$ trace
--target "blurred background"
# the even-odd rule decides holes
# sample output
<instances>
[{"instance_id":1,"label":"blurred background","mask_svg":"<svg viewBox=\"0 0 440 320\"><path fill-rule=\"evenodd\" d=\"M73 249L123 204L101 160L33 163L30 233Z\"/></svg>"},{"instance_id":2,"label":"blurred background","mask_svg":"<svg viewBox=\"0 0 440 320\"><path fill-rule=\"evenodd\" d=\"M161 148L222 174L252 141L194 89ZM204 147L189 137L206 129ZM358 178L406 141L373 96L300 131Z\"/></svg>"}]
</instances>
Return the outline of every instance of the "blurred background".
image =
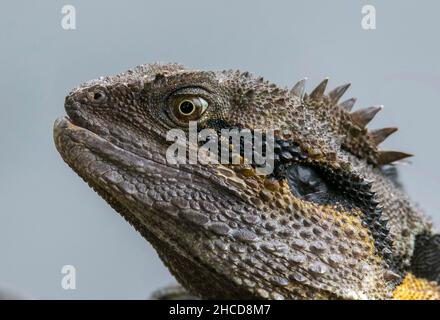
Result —
<instances>
[{"instance_id":1,"label":"blurred background","mask_svg":"<svg viewBox=\"0 0 440 320\"><path fill-rule=\"evenodd\" d=\"M0 15L0 285L34 298L77 299L144 299L154 290L174 281L149 244L65 165L56 151L52 139L52 126L54 119L64 114L64 98L71 88L87 80L124 71L139 64L151 62L178 62L192 68L213 70L235 68L251 71L281 85L290 86L307 75L309 90L326 76L330 76L330 88L349 81L353 84L346 97L358 97L358 107L384 103L385 108L369 127L399 126L400 131L385 142L383 147L415 153L412 164L400 167L401 177L409 194L436 223L440 226L440 203L437 197L440 175L438 168L439 149L440 47L438 39L440 3L414 1L307 0L299 1L208 1L204 0L168 1L18 1L3 2ZM76 269L77 290L65 290L61 287L62 265L73 265ZM61 8L68 3L76 8L76 30L63 30ZM374 5L376 12L376 30L364 30L361 26L363 5Z\"/></svg>"}]
</instances>

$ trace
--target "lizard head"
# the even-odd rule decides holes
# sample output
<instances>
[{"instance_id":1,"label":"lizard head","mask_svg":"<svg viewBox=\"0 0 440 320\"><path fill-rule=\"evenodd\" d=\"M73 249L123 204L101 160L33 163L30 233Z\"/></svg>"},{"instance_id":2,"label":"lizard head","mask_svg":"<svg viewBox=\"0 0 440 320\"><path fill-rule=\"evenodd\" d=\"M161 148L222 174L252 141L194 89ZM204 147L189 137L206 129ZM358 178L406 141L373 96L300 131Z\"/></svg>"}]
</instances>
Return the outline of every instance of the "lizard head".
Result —
<instances>
[{"instance_id":1,"label":"lizard head","mask_svg":"<svg viewBox=\"0 0 440 320\"><path fill-rule=\"evenodd\" d=\"M405 218L382 213L396 204L400 192L397 186L378 166L404 156L400 153L382 153L375 147L393 130L365 132L364 125L377 109L349 114L353 101L337 103L347 86L338 87L328 95L324 95L326 80L309 95L304 94L304 80L289 91L244 72L232 71L210 72L188 70L177 64L153 64L141 66L121 74L88 82L75 89L66 98L65 107L68 117L55 121L54 138L57 149L68 164L153 245L164 262L183 285L197 295L212 298L308 298L313 297L374 298L387 296L400 277L393 258L407 256L402 248L395 248L385 220L401 219L394 229L397 238L409 241L414 235L405 228ZM166 137L172 129L180 129L187 134L189 122L196 122L199 129L221 130L234 128L273 131L275 138L273 144L274 171L266 175L257 175L255 165L239 160L236 164L200 163L185 164L168 161L167 151L172 143ZM376 195L376 189L392 191L396 198L384 200ZM192 149L185 149L185 156L189 157Z\"/></svg>"}]
</instances>

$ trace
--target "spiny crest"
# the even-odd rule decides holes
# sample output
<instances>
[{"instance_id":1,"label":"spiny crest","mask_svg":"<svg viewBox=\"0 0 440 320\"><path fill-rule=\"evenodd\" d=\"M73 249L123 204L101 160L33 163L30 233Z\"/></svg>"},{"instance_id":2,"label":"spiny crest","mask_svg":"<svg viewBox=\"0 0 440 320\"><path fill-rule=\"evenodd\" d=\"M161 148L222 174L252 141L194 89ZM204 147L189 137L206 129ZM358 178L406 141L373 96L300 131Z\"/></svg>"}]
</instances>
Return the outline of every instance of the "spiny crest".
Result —
<instances>
[{"instance_id":1,"label":"spiny crest","mask_svg":"<svg viewBox=\"0 0 440 320\"><path fill-rule=\"evenodd\" d=\"M399 161L406 158L414 156L413 155L413 154L397 151L380 151L378 157L378 164L381 165L385 165L394 162Z\"/></svg>"},{"instance_id":2,"label":"spiny crest","mask_svg":"<svg viewBox=\"0 0 440 320\"><path fill-rule=\"evenodd\" d=\"M381 166L412 156L412 154L396 151L388 151L378 150L378 146L393 133L398 130L394 127L378 129L370 131L366 129L367 124L372 121L378 112L383 109L382 105L369 107L351 112L357 98L351 98L340 103L339 100L350 87L350 83L344 84L335 88L325 95L325 91L328 83L329 78L326 78L316 86L308 96L305 92L306 77L296 83L290 91L290 94L304 100L308 99L318 102L324 101L328 103L319 104L322 108L326 108L339 119L336 129L334 128L337 132L346 136L346 145L343 146L358 156L365 158L368 161ZM331 111L335 106L338 106L335 111ZM359 146L362 146L360 150Z\"/></svg>"},{"instance_id":3,"label":"spiny crest","mask_svg":"<svg viewBox=\"0 0 440 320\"><path fill-rule=\"evenodd\" d=\"M324 93L327 85L328 83L329 78L327 77L310 93L310 99L317 101L319 101L324 97Z\"/></svg>"},{"instance_id":4,"label":"spiny crest","mask_svg":"<svg viewBox=\"0 0 440 320\"><path fill-rule=\"evenodd\" d=\"M340 103L339 106L344 110L348 112L350 112L355 104L357 99L353 97Z\"/></svg>"},{"instance_id":5,"label":"spiny crest","mask_svg":"<svg viewBox=\"0 0 440 320\"><path fill-rule=\"evenodd\" d=\"M377 113L383 109L383 108L382 104L378 106L373 106L366 108L357 110L357 111L351 113L351 119L362 128L365 128L370 121L375 117Z\"/></svg>"},{"instance_id":6,"label":"spiny crest","mask_svg":"<svg viewBox=\"0 0 440 320\"><path fill-rule=\"evenodd\" d=\"M305 88L305 84L307 80L307 78L303 78L303 79L299 81L294 85L290 91L291 95L299 97L301 99L302 99L304 94Z\"/></svg>"},{"instance_id":7,"label":"spiny crest","mask_svg":"<svg viewBox=\"0 0 440 320\"><path fill-rule=\"evenodd\" d=\"M378 145L381 143L392 134L398 130L398 128L396 127L386 127L388 128L384 128L372 130L369 133L375 144Z\"/></svg>"},{"instance_id":8,"label":"spiny crest","mask_svg":"<svg viewBox=\"0 0 440 320\"><path fill-rule=\"evenodd\" d=\"M349 83L336 87L336 88L329 92L329 95L330 99L336 103L337 103L350 86L351 84Z\"/></svg>"}]
</instances>

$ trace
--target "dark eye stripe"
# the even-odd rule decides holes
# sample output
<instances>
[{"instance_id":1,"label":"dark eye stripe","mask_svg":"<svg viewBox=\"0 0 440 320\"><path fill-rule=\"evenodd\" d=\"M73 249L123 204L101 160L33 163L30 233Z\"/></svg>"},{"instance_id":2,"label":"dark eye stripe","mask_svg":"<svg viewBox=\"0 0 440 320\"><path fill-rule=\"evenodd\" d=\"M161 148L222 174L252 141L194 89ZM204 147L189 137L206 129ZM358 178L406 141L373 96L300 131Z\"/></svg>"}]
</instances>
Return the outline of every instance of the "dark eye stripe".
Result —
<instances>
[{"instance_id":1,"label":"dark eye stripe","mask_svg":"<svg viewBox=\"0 0 440 320\"><path fill-rule=\"evenodd\" d=\"M415 276L424 278L428 280L433 281L440 282L440 234L433 235L425 234L421 234L416 237L414 253L411 262L411 269Z\"/></svg>"},{"instance_id":2,"label":"dark eye stripe","mask_svg":"<svg viewBox=\"0 0 440 320\"><path fill-rule=\"evenodd\" d=\"M399 257L394 256L392 250L392 243L387 225L387 220L382 213L382 209L375 193L372 189L372 182L366 180L356 174L339 169L333 169L329 166L324 165L306 158L301 159L296 149L292 150L292 146L299 145L290 141L276 140L275 147L275 164L273 176L278 179L286 179L291 189L292 195L302 199L320 204L333 204L341 205L348 213L353 208L357 208L362 211L363 215L361 217L363 224L369 230L371 235L374 240L376 254L383 258L390 266L390 268L399 273Z\"/></svg>"}]
</instances>

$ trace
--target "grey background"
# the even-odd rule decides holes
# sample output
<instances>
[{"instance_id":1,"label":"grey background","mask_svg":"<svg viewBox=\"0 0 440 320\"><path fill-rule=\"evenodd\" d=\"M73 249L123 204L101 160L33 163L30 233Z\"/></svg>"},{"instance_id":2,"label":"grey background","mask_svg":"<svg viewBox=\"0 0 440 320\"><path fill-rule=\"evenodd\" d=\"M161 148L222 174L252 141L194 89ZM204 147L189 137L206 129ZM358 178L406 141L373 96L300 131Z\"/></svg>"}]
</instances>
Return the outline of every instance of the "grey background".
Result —
<instances>
[{"instance_id":1,"label":"grey background","mask_svg":"<svg viewBox=\"0 0 440 320\"><path fill-rule=\"evenodd\" d=\"M151 247L121 218L64 164L55 149L52 140L52 125L55 118L63 114L64 95L74 86L86 80L109 74L119 73L138 64L157 61L182 63L192 68L209 69L240 68L263 76L281 85L291 86L295 81L305 76L309 77L309 90L325 76L330 76L331 87L348 81L354 83L347 96L358 96L358 105L384 104L385 108L371 126L376 127L398 125L401 131L387 141L384 147L413 152L417 155L409 166L401 167L401 175L409 193L436 222L440 225L440 203L437 196L440 175L437 166L439 151L438 137L440 66L438 3L414 1L243 1L70 1L10 1L1 5L0 21L0 285L8 286L36 298L146 298L153 289L173 282L172 278ZM61 266L72 263L77 269L77 290L67 292L61 288ZM77 13L77 31L66 31L61 28L61 7L65 4L75 5ZM361 28L361 9L364 4L375 4L377 12L377 30L366 31Z\"/></svg>"}]
</instances>

